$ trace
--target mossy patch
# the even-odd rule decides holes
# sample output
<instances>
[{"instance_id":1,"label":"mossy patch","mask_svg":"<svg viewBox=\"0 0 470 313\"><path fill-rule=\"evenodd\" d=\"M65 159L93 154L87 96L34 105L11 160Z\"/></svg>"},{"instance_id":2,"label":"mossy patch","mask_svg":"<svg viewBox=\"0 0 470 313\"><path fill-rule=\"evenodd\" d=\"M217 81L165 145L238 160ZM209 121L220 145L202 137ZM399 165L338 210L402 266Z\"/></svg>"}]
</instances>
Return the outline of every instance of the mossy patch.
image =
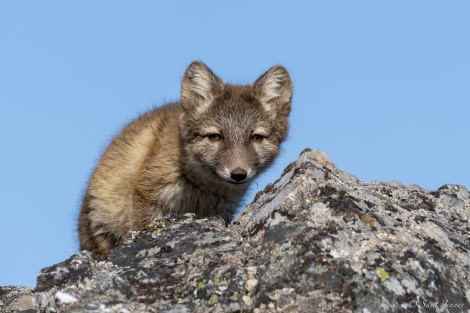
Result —
<instances>
[{"instance_id":1,"label":"mossy patch","mask_svg":"<svg viewBox=\"0 0 470 313\"><path fill-rule=\"evenodd\" d=\"M379 276L382 282L389 278L389 275L386 270L382 267L378 267L377 266L376 271L377 276Z\"/></svg>"},{"instance_id":2,"label":"mossy patch","mask_svg":"<svg viewBox=\"0 0 470 313\"><path fill-rule=\"evenodd\" d=\"M209 300L210 305L211 304L215 304L218 303L218 298L217 294L212 294Z\"/></svg>"},{"instance_id":3,"label":"mossy patch","mask_svg":"<svg viewBox=\"0 0 470 313\"><path fill-rule=\"evenodd\" d=\"M199 290L205 287L208 281L207 279L203 279L200 281L199 282L197 286L198 291Z\"/></svg>"},{"instance_id":4,"label":"mossy patch","mask_svg":"<svg viewBox=\"0 0 470 313\"><path fill-rule=\"evenodd\" d=\"M151 228L155 226L157 222L158 221L154 221L152 222L146 226L148 227L146 228Z\"/></svg>"}]
</instances>

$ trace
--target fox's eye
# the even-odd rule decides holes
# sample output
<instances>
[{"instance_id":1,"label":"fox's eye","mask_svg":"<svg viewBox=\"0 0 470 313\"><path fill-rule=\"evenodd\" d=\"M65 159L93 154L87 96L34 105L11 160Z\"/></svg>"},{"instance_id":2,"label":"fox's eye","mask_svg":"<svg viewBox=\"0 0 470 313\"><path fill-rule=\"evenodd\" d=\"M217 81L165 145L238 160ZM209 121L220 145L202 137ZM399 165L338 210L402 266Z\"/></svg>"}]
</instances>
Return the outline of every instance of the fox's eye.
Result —
<instances>
[{"instance_id":1,"label":"fox's eye","mask_svg":"<svg viewBox=\"0 0 470 313\"><path fill-rule=\"evenodd\" d=\"M259 134L255 134L253 135L252 136L252 140L257 141L259 141L263 139L265 137Z\"/></svg>"},{"instance_id":2,"label":"fox's eye","mask_svg":"<svg viewBox=\"0 0 470 313\"><path fill-rule=\"evenodd\" d=\"M212 134L207 135L208 139L211 141L219 141L223 138L222 137L220 134L216 133Z\"/></svg>"}]
</instances>

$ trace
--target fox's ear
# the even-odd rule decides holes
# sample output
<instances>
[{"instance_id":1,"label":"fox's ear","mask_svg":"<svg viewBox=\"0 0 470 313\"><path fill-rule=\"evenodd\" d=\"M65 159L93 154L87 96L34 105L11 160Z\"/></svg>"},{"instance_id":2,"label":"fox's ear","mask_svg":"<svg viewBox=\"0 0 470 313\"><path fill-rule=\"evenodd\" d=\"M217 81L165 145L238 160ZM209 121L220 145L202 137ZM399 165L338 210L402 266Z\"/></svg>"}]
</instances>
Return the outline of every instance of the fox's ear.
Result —
<instances>
[{"instance_id":1,"label":"fox's ear","mask_svg":"<svg viewBox=\"0 0 470 313\"><path fill-rule=\"evenodd\" d=\"M192 112L192 111L201 112L210 105L213 99L222 93L224 86L222 80L215 75L205 64L199 61L192 62L186 70L182 80L181 93L181 104L184 110Z\"/></svg>"},{"instance_id":2,"label":"fox's ear","mask_svg":"<svg viewBox=\"0 0 470 313\"><path fill-rule=\"evenodd\" d=\"M252 87L256 96L265 107L267 111L279 114L288 115L290 111L290 106L293 90L291 79L287 71L283 66L278 65L273 67L256 80Z\"/></svg>"}]
</instances>

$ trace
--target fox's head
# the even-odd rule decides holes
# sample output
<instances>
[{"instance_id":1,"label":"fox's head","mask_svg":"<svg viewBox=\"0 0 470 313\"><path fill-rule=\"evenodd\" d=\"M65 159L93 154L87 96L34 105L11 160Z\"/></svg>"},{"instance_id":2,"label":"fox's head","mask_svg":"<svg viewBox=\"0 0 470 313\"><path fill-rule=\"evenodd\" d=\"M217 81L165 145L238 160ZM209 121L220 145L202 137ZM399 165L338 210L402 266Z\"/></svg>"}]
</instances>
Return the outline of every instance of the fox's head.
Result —
<instances>
[{"instance_id":1,"label":"fox's head","mask_svg":"<svg viewBox=\"0 0 470 313\"><path fill-rule=\"evenodd\" d=\"M290 77L286 69L281 66L274 66L261 76L251 85L242 86L226 84L219 78L202 62L193 62L187 69L182 80L181 97L180 102L184 111L180 123L180 133L183 146L186 164L185 170L202 183L212 184L220 182L233 187L247 187L248 183L262 171L271 164L280 151L280 144L286 137L288 129L288 117L292 95L292 85Z\"/></svg>"}]
</instances>

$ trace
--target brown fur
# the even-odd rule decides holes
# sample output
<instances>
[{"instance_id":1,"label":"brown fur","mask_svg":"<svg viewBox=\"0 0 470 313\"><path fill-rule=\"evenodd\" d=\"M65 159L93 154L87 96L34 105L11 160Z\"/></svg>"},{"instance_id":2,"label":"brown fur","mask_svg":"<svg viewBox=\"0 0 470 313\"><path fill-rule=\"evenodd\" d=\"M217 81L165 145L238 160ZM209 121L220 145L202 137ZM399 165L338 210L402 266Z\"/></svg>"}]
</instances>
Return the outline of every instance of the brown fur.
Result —
<instances>
[{"instance_id":1,"label":"brown fur","mask_svg":"<svg viewBox=\"0 0 470 313\"><path fill-rule=\"evenodd\" d=\"M171 103L146 113L127 126L115 137L102 156L94 171L85 194L79 218L78 228L81 248L92 251L95 256L104 257L131 230L141 229L154 220L169 214L191 212L205 216L219 215L229 222L249 184L258 174L271 164L279 152L280 144L287 135L292 89L291 80L286 70L280 66L273 67L250 86L226 85L201 62L193 62L187 69L182 81L180 103Z\"/></svg>"}]
</instances>

